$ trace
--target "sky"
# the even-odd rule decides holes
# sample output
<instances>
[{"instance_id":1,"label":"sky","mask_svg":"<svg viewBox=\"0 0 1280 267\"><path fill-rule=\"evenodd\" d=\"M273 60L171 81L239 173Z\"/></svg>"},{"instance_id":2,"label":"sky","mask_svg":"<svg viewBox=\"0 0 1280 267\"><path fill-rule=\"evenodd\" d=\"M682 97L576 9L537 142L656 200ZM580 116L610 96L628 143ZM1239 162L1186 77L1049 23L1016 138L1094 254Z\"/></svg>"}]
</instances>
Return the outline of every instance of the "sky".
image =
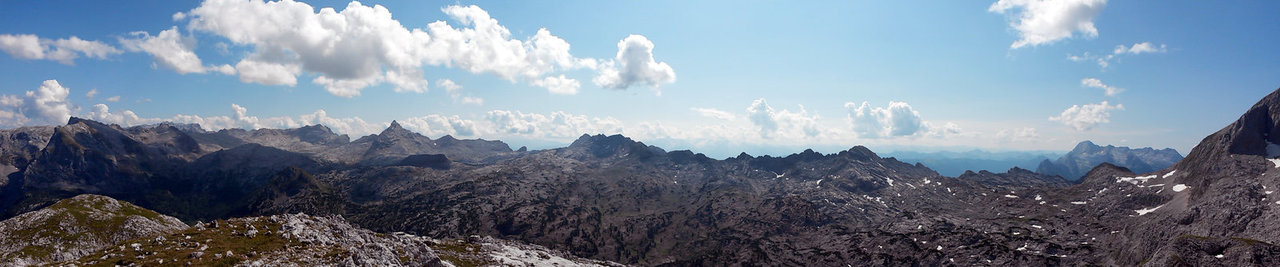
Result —
<instances>
[{"instance_id":1,"label":"sky","mask_svg":"<svg viewBox=\"0 0 1280 267\"><path fill-rule=\"evenodd\" d=\"M234 128L290 128L319 123L353 138L378 133L393 121L429 137L482 138L535 149L565 146L583 134L620 134L670 150L688 149L721 158L739 153L783 155L809 148L830 154L860 144L877 151L912 150L1066 151L1082 140L1119 146L1173 148L1185 154L1204 137L1237 119L1248 107L1280 85L1280 50L1271 45L1280 41L1280 2L1047 0L951 1L516 1L509 2L435 1L209 1L0 1L0 128L63 124L72 116L129 126L164 122L197 123L207 130Z\"/></svg>"}]
</instances>

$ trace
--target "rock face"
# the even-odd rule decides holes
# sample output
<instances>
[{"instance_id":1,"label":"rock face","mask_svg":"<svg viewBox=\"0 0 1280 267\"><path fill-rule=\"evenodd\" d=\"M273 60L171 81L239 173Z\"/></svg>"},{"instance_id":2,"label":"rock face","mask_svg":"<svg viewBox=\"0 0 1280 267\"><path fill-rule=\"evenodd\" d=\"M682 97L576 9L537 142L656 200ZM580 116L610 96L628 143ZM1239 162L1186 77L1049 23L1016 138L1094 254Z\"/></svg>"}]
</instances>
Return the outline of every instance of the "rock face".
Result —
<instances>
[{"instance_id":1,"label":"rock face","mask_svg":"<svg viewBox=\"0 0 1280 267\"><path fill-rule=\"evenodd\" d=\"M1128 147L1118 147L1109 145L1104 147L1096 145L1090 141L1084 141L1076 145L1072 151L1053 161L1045 160L1041 161L1036 172L1048 175L1058 175L1070 180L1078 180L1089 170L1100 163L1109 163L1128 168L1138 173L1146 173L1167 168L1183 158L1176 150L1168 148L1158 150L1151 148L1132 149Z\"/></svg>"},{"instance_id":2,"label":"rock face","mask_svg":"<svg viewBox=\"0 0 1280 267\"><path fill-rule=\"evenodd\" d=\"M1075 190L1081 198L1088 197L1089 215L1109 221L1108 227L1115 229L1110 246L1115 247L1115 261L1122 265L1134 265L1144 262L1162 265L1187 265L1264 266L1275 265L1280 255L1276 245L1280 243L1280 225L1273 222L1280 217L1280 198L1273 194L1280 185L1280 161L1267 151L1278 140L1272 136L1280 130L1275 118L1280 118L1280 90L1263 98L1236 121L1204 139L1181 161L1170 168L1143 175L1108 164L1100 165L1085 176L1083 183Z\"/></svg>"},{"instance_id":3,"label":"rock face","mask_svg":"<svg viewBox=\"0 0 1280 267\"><path fill-rule=\"evenodd\" d=\"M7 262L17 265L23 265L77 259L99 249L114 245L128 240L174 232L188 227L177 219L144 209L129 203L97 195L80 195L72 198L63 200L43 209L23 214L0 222L0 262Z\"/></svg>"}]
</instances>

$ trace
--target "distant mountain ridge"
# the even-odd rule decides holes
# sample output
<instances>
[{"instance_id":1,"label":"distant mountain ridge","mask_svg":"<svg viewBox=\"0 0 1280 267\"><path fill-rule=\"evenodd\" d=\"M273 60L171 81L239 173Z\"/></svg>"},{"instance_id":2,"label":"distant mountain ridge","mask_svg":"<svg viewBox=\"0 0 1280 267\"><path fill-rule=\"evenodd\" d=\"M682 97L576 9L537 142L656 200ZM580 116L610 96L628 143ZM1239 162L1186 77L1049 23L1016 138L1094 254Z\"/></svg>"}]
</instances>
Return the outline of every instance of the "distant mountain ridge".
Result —
<instances>
[{"instance_id":1,"label":"distant mountain ridge","mask_svg":"<svg viewBox=\"0 0 1280 267\"><path fill-rule=\"evenodd\" d=\"M1102 163L1108 163L1127 168L1136 173L1146 173L1171 167L1184 157L1172 148L1156 149L1148 147L1133 149L1126 147L1118 147L1111 145L1099 146L1088 140L1078 143L1070 152L1055 160L1051 161L1047 159L1041 161L1036 169L1038 173L1049 175L1058 175L1070 180L1078 180L1086 174L1089 170Z\"/></svg>"},{"instance_id":2,"label":"distant mountain ridge","mask_svg":"<svg viewBox=\"0 0 1280 267\"><path fill-rule=\"evenodd\" d=\"M967 171L977 171L986 170L991 171L1006 170L1011 168L1034 169L1041 161L1062 156L1062 152L1034 151L1017 151L995 152L973 149L975 150L961 151L919 152L911 151L896 151L885 153L885 156L895 157L905 162L920 162L943 175L955 177L962 175Z\"/></svg>"}]
</instances>

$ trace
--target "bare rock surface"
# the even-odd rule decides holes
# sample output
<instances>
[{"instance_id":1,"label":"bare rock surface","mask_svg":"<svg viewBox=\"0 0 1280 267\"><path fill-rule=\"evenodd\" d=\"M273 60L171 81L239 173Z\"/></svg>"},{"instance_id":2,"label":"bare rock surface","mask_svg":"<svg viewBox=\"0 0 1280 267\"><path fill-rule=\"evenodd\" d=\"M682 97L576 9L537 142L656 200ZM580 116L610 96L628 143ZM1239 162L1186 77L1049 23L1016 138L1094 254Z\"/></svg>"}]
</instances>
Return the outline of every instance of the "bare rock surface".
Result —
<instances>
[{"instance_id":1,"label":"bare rock surface","mask_svg":"<svg viewBox=\"0 0 1280 267\"><path fill-rule=\"evenodd\" d=\"M36 211L23 214L0 222L0 262L8 262L12 265L24 265L45 262L75 259L99 249L137 238L174 232L188 227L175 218L159 214L139 207L129 203L98 195L82 195L60 201L53 205Z\"/></svg>"}]
</instances>

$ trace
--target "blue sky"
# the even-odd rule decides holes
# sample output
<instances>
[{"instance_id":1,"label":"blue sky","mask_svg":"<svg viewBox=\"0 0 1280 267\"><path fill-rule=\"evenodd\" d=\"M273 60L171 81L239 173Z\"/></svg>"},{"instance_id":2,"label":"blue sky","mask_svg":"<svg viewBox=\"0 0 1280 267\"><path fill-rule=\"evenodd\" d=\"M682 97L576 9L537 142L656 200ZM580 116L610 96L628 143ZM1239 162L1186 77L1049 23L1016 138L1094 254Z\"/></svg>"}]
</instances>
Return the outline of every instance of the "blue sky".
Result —
<instances>
[{"instance_id":1,"label":"blue sky","mask_svg":"<svg viewBox=\"0 0 1280 267\"><path fill-rule=\"evenodd\" d=\"M0 128L61 123L70 115L130 126L165 121L200 123L207 129L292 127L318 123L355 137L378 132L393 120L433 138L448 134L463 138L501 139L517 147L547 148L566 144L582 133L619 133L669 149L691 149L715 155L792 153L808 147L827 153L862 144L877 150L1068 150L1079 140L1138 147L1173 147L1184 154L1202 138L1226 125L1261 97L1280 86L1280 55L1273 46L1280 34L1280 21L1271 14L1280 4L1262 1L1226 4L1199 1L1115 2L1097 0L1017 1L843 1L825 2L659 1L379 2L307 1L264 4L260 1L0 2Z\"/></svg>"}]
</instances>

